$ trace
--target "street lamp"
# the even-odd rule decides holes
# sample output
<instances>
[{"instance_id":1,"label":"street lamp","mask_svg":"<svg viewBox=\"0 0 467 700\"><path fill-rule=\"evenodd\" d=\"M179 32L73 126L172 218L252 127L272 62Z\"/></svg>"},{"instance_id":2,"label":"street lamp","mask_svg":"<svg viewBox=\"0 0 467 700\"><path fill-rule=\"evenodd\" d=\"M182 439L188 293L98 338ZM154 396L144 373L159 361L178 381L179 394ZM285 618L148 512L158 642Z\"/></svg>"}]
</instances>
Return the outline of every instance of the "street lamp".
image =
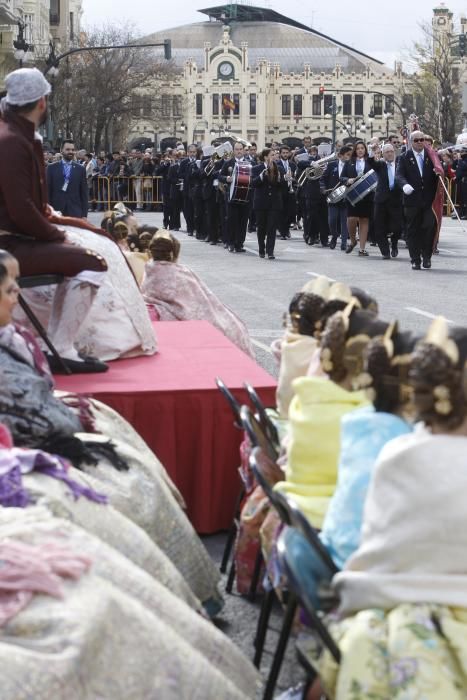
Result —
<instances>
[{"instance_id":1,"label":"street lamp","mask_svg":"<svg viewBox=\"0 0 467 700\"><path fill-rule=\"evenodd\" d=\"M23 61L26 59L28 52L32 47L26 42L24 33L25 27L25 23L21 20L17 20L18 28L18 33L17 38L13 42L14 50L14 58L19 61L20 69L23 65Z\"/></svg>"}]
</instances>

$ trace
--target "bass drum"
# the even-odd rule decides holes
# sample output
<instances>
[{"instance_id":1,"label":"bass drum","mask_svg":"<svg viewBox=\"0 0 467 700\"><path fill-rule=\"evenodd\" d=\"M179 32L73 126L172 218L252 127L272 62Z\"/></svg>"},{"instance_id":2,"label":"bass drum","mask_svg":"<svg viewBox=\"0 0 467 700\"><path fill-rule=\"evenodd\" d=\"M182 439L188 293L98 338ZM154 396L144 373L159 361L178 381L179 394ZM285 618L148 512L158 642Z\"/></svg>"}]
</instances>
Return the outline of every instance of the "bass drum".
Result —
<instances>
[{"instance_id":1,"label":"bass drum","mask_svg":"<svg viewBox=\"0 0 467 700\"><path fill-rule=\"evenodd\" d=\"M230 185L229 198L229 202L240 202L247 203L251 184L251 165L247 163L237 163L234 168L232 175L232 181Z\"/></svg>"}]
</instances>

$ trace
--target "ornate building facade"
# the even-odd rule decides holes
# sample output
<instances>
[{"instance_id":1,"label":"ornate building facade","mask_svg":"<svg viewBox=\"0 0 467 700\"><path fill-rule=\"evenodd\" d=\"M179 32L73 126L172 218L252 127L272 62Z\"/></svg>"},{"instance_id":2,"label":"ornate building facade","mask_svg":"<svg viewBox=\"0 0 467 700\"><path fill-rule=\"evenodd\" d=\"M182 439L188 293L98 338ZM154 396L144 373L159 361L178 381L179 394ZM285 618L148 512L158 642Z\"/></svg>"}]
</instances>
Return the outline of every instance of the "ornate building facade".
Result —
<instances>
[{"instance_id":1,"label":"ornate building facade","mask_svg":"<svg viewBox=\"0 0 467 700\"><path fill-rule=\"evenodd\" d=\"M233 4L201 10L208 17L207 21L182 26L145 37L145 41L161 42L170 38L175 72L171 79L158 84L157 94L149 95L132 127L129 141L135 144L146 139L163 146L176 139L187 142L208 143L225 131L263 146L266 142L279 141L293 145L308 134L316 143L331 142L335 111L336 135L341 140L372 135L385 136L399 129L405 121L404 110L400 110L399 91L403 81L401 64L391 69L375 59L278 13L264 8Z\"/></svg>"},{"instance_id":2,"label":"ornate building facade","mask_svg":"<svg viewBox=\"0 0 467 700\"><path fill-rule=\"evenodd\" d=\"M26 55L20 58L25 65L33 65L44 59L48 55L49 44L52 40L59 51L65 50L78 38L82 11L82 0L0 0L0 83L8 72L19 66L19 60L15 55L14 41L18 41L19 33L19 25L22 25L24 40L30 48Z\"/></svg>"}]
</instances>

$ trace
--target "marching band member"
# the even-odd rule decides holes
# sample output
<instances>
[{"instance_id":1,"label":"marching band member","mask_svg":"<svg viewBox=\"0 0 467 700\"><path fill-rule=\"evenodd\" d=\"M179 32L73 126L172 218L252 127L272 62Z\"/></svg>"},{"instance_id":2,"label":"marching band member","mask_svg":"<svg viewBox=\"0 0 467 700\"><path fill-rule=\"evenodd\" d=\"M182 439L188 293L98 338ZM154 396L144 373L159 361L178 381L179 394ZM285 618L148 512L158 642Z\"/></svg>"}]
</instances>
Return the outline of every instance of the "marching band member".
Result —
<instances>
[{"instance_id":1,"label":"marching band member","mask_svg":"<svg viewBox=\"0 0 467 700\"><path fill-rule=\"evenodd\" d=\"M347 211L345 198L337 203L328 205L328 222L331 236L331 240L328 246L333 250L336 246L338 237L341 236L341 250L345 251L348 237L347 220ZM321 178L321 190L326 195L342 183L341 178L345 163L351 158L353 150L352 145L346 145L339 149L337 162L329 164Z\"/></svg>"},{"instance_id":2,"label":"marching band member","mask_svg":"<svg viewBox=\"0 0 467 700\"><path fill-rule=\"evenodd\" d=\"M244 202L236 201L227 201L227 224L228 246L229 252L245 252L244 243L246 236L247 226L250 208L248 201ZM233 179L232 175L236 164L242 163L246 163L244 156L244 145L240 142L236 142L233 147L233 157L225 161L219 175L219 181L230 185Z\"/></svg>"},{"instance_id":3,"label":"marching band member","mask_svg":"<svg viewBox=\"0 0 467 700\"><path fill-rule=\"evenodd\" d=\"M360 245L359 256L367 256L369 255L365 248L367 241L369 228L369 224L373 205L373 198L372 194L368 194L359 202L354 206L347 201L347 224L350 237L350 242L345 253L351 253L357 244L356 238L357 224L359 231L359 241ZM368 159L368 151L364 141L358 141L354 146L352 158L345 165L342 174L342 179L345 184L350 185L354 183L357 178L371 170L372 166Z\"/></svg>"},{"instance_id":4,"label":"marching band member","mask_svg":"<svg viewBox=\"0 0 467 700\"><path fill-rule=\"evenodd\" d=\"M269 260L275 259L274 251L276 231L284 204L284 199L287 195L287 182L282 171L274 159L274 153L272 149L266 148L261 153L260 157L261 163L253 168L252 177L252 185L254 189L253 208L256 214L258 246L260 258L265 258L266 253Z\"/></svg>"},{"instance_id":5,"label":"marching band member","mask_svg":"<svg viewBox=\"0 0 467 700\"><path fill-rule=\"evenodd\" d=\"M169 169L168 176L168 180L170 184L170 199L171 205L170 209L171 213L170 220L170 230L180 230L181 224L180 215L183 203L183 179L180 179L179 174L181 160L185 155L185 151L182 145L175 152L175 159Z\"/></svg>"},{"instance_id":6,"label":"marching band member","mask_svg":"<svg viewBox=\"0 0 467 700\"><path fill-rule=\"evenodd\" d=\"M307 178L304 182L298 189L298 197L301 202L303 215L303 236L305 241L308 245L312 245L316 243L320 240L323 247L327 247L329 234L327 206L326 199L320 188L320 180ZM312 162L318 160L317 154L317 150L315 150L316 155L310 156L303 154L299 154L296 159L297 163L296 177L298 182L302 173L309 167Z\"/></svg>"},{"instance_id":7,"label":"marching band member","mask_svg":"<svg viewBox=\"0 0 467 700\"><path fill-rule=\"evenodd\" d=\"M217 201L217 193L218 173L222 163L221 159L213 162L212 157L215 149L211 146L206 146L203 150L203 158L200 165L200 179L201 195L204 207L204 217L208 242L212 245L216 245L219 241L219 209ZM212 170L209 166L212 165Z\"/></svg>"},{"instance_id":8,"label":"marching band member","mask_svg":"<svg viewBox=\"0 0 467 700\"><path fill-rule=\"evenodd\" d=\"M288 186L287 190L284 194L284 198L282 210L279 220L279 232L282 239L291 238L289 229L291 221L295 221L296 212L294 184L294 177L297 165L289 159L291 155L290 148L286 145L281 145L279 153L279 157L278 166L282 171Z\"/></svg>"},{"instance_id":9,"label":"marching band member","mask_svg":"<svg viewBox=\"0 0 467 700\"><path fill-rule=\"evenodd\" d=\"M193 199L190 190L191 189L190 176L191 164L195 162L197 155L197 147L194 143L188 146L187 153L187 157L181 160L178 175L179 180L183 180L183 186L182 190L183 198L183 214L186 222L187 232L188 236L193 236L195 227L194 222L194 212Z\"/></svg>"}]
</instances>

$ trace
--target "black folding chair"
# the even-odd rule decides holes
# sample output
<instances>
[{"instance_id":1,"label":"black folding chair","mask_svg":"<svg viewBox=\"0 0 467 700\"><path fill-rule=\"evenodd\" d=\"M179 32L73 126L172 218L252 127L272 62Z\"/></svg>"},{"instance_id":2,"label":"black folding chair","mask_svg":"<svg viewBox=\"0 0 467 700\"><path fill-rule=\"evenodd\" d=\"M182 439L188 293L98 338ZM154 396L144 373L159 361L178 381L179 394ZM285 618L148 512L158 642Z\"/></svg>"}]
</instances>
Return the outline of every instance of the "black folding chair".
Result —
<instances>
[{"instance_id":1,"label":"black folding chair","mask_svg":"<svg viewBox=\"0 0 467 700\"><path fill-rule=\"evenodd\" d=\"M237 497L234 513L231 525L229 529L222 557L220 568L221 573L225 573L227 568L239 527L240 510L245 494L245 490L242 484ZM215 381L218 388L226 400L232 412L234 425L238 430L243 430L240 414L241 405L233 395L221 378L217 377ZM226 586L226 592L231 593L235 576L235 562L233 559Z\"/></svg>"},{"instance_id":2,"label":"black folding chair","mask_svg":"<svg viewBox=\"0 0 467 700\"><path fill-rule=\"evenodd\" d=\"M60 356L47 334L46 331L22 295L18 294L18 301L20 306L40 337L43 341L56 361L57 365L61 367L64 374L70 375L72 372ZM18 285L21 289L26 289L35 287L52 285L61 283L64 279L64 275L45 274L41 275L35 275L19 277L17 281Z\"/></svg>"},{"instance_id":3,"label":"black folding chair","mask_svg":"<svg viewBox=\"0 0 467 700\"><path fill-rule=\"evenodd\" d=\"M261 447L268 456L274 461L278 459L280 452L278 444L271 440L270 436L261 423L257 419L250 409L246 406L242 406L240 410L240 416L242 425L250 440L253 447Z\"/></svg>"},{"instance_id":4,"label":"black folding chair","mask_svg":"<svg viewBox=\"0 0 467 700\"><path fill-rule=\"evenodd\" d=\"M267 412L266 408L252 385L247 382L244 382L244 386L255 409L259 421L263 430L267 435L272 444L273 444L278 452L280 451L280 440L277 429Z\"/></svg>"}]
</instances>

